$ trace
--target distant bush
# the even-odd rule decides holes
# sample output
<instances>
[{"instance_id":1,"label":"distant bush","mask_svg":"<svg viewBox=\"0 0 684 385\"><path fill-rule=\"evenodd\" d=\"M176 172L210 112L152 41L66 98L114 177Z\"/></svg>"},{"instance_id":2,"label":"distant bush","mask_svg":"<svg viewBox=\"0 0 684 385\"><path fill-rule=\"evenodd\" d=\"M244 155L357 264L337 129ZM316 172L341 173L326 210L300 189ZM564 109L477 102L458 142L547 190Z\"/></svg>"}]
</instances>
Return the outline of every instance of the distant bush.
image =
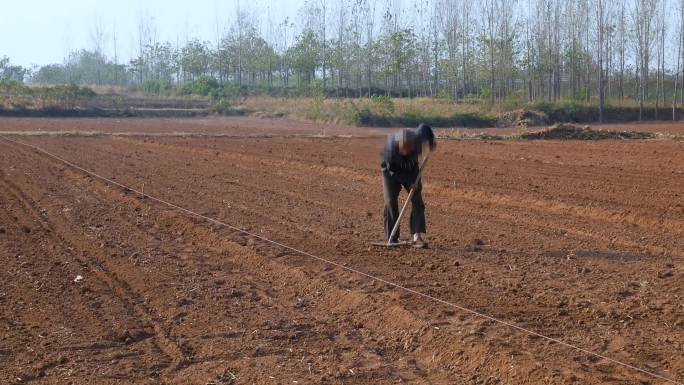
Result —
<instances>
[{"instance_id":1,"label":"distant bush","mask_svg":"<svg viewBox=\"0 0 684 385\"><path fill-rule=\"evenodd\" d=\"M379 107L383 108L389 113L394 113L395 111L395 107L394 103L391 98L390 98L386 96L372 96L371 99L372 103Z\"/></svg>"},{"instance_id":2,"label":"distant bush","mask_svg":"<svg viewBox=\"0 0 684 385\"><path fill-rule=\"evenodd\" d=\"M459 112L446 116L425 114L419 111L413 110L408 110L398 115L381 115L373 112L367 107L360 109L357 115L357 124L361 126L368 126L389 127L393 126L414 127L421 123L427 123L436 127L453 127L476 128L491 127L495 125L496 121L496 117L476 112Z\"/></svg>"},{"instance_id":3,"label":"distant bush","mask_svg":"<svg viewBox=\"0 0 684 385\"><path fill-rule=\"evenodd\" d=\"M14 95L27 95L45 98L81 98L86 99L96 97L96 93L90 88L85 86L81 87L73 84L65 85L59 85L44 87L28 87L14 80L2 79L0 82L0 91L9 96Z\"/></svg>"},{"instance_id":4,"label":"distant bush","mask_svg":"<svg viewBox=\"0 0 684 385\"><path fill-rule=\"evenodd\" d=\"M178 89L177 94L184 96L192 96L190 95L208 97L213 101L220 101L224 99L228 99L235 98L241 95L240 87L233 85L220 85L218 81L212 77L202 76L196 80L186 83Z\"/></svg>"},{"instance_id":5,"label":"distant bush","mask_svg":"<svg viewBox=\"0 0 684 385\"><path fill-rule=\"evenodd\" d=\"M14 93L21 92L28 88L18 81L7 78L0 78L0 91L6 93Z\"/></svg>"},{"instance_id":6,"label":"distant bush","mask_svg":"<svg viewBox=\"0 0 684 385\"><path fill-rule=\"evenodd\" d=\"M81 87L73 84L68 85L57 85L52 87L36 88L32 89L36 93L44 93L51 96L60 97L82 98L87 99L96 97L96 94L91 88L84 86Z\"/></svg>"},{"instance_id":7,"label":"distant bush","mask_svg":"<svg viewBox=\"0 0 684 385\"><path fill-rule=\"evenodd\" d=\"M193 81L187 82L180 87L178 93L182 95L192 95L207 96L214 91L214 92L220 88L220 86L218 82L215 78L207 76L200 76L199 78Z\"/></svg>"},{"instance_id":8,"label":"distant bush","mask_svg":"<svg viewBox=\"0 0 684 385\"><path fill-rule=\"evenodd\" d=\"M142 90L145 95L153 95L157 96L163 93L168 93L172 87L170 83L165 81L147 80L142 84Z\"/></svg>"},{"instance_id":9,"label":"distant bush","mask_svg":"<svg viewBox=\"0 0 684 385\"><path fill-rule=\"evenodd\" d=\"M86 108L90 106L92 101L96 100L97 96L95 92L89 87L80 87L76 85L60 85L44 87L29 87L15 81L9 80L0 80L0 105L5 111L26 110L42 110L46 111L61 110L72 110L76 108Z\"/></svg>"}]
</instances>

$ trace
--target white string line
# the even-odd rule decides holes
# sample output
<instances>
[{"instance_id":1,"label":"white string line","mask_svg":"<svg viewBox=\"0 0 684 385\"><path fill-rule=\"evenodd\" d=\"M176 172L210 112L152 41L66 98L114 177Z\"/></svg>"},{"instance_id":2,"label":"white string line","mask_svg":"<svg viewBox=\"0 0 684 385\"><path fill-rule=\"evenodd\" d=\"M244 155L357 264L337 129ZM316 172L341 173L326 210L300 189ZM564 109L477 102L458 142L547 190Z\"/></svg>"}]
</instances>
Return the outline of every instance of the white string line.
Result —
<instances>
[{"instance_id":1,"label":"white string line","mask_svg":"<svg viewBox=\"0 0 684 385\"><path fill-rule=\"evenodd\" d=\"M49 152L37 146L17 140L9 139L4 136L0 135L4 140L29 147L87 174L117 186L134 192L140 195L188 214L228 228L263 241L295 252L373 280L436 302L458 309L462 311L509 327L517 330L575 350L613 363L618 365L676 385L684 385L684 383L603 355L537 332L474 310L462 306L404 286L344 265L340 263L315 255L247 231L224 222L198 213L130 187L95 173Z\"/></svg>"}]
</instances>

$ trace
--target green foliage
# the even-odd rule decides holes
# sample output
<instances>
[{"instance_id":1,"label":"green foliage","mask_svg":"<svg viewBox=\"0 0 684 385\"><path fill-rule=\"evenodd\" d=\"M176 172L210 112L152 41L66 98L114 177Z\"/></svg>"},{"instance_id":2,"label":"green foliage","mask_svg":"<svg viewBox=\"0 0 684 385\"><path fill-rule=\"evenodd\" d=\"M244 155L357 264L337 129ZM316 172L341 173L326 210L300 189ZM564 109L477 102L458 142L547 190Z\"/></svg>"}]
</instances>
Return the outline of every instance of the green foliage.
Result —
<instances>
[{"instance_id":1,"label":"green foliage","mask_svg":"<svg viewBox=\"0 0 684 385\"><path fill-rule=\"evenodd\" d=\"M186 82L183 86L179 88L177 92L179 95L190 96L204 96L215 102L220 102L221 100L235 98L239 97L241 93L240 88L234 85L220 85L215 78L208 76L200 76L197 80Z\"/></svg>"},{"instance_id":2,"label":"green foliage","mask_svg":"<svg viewBox=\"0 0 684 385\"><path fill-rule=\"evenodd\" d=\"M28 89L28 87L25 87L20 83L18 81L7 78L0 78L0 91L7 93L20 93L23 91Z\"/></svg>"},{"instance_id":3,"label":"green foliage","mask_svg":"<svg viewBox=\"0 0 684 385\"><path fill-rule=\"evenodd\" d=\"M524 90L517 90L510 93L501 101L497 107L498 110L504 111L508 111L518 109L522 107L526 104L526 96Z\"/></svg>"},{"instance_id":4,"label":"green foliage","mask_svg":"<svg viewBox=\"0 0 684 385\"><path fill-rule=\"evenodd\" d=\"M69 54L66 64L62 65L58 64L53 64L44 66L38 69L31 79L33 83L50 84L111 85L123 85L129 83L129 75L125 65L116 64L108 60L103 54L86 50L80 50Z\"/></svg>"},{"instance_id":5,"label":"green foliage","mask_svg":"<svg viewBox=\"0 0 684 385\"><path fill-rule=\"evenodd\" d=\"M230 101L226 99L220 99L211 104L210 109L213 113L226 116L241 116L246 114L250 111L244 110L246 109L235 108L231 105Z\"/></svg>"},{"instance_id":6,"label":"green foliage","mask_svg":"<svg viewBox=\"0 0 684 385\"><path fill-rule=\"evenodd\" d=\"M318 55L320 43L316 34L312 30L308 30L297 37L295 45L289 48L286 53L287 61L298 76L300 80L304 80L307 85L315 79L315 71L319 64L319 59Z\"/></svg>"},{"instance_id":7,"label":"green foliage","mask_svg":"<svg viewBox=\"0 0 684 385\"><path fill-rule=\"evenodd\" d=\"M68 76L65 67L61 65L55 64L43 66L33 75L32 81L35 83L44 84L61 84L68 83Z\"/></svg>"},{"instance_id":8,"label":"green foliage","mask_svg":"<svg viewBox=\"0 0 684 385\"><path fill-rule=\"evenodd\" d=\"M59 85L47 87L28 87L14 80L2 79L0 82L0 107L9 110L20 110L24 111L30 109L48 112L57 111L73 111L78 107L86 105L91 101L96 99L96 95L94 91L87 87L80 87L76 85Z\"/></svg>"},{"instance_id":9,"label":"green foliage","mask_svg":"<svg viewBox=\"0 0 684 385\"><path fill-rule=\"evenodd\" d=\"M491 100L491 89L486 87L482 88L481 88L479 93L477 96L478 99L483 101L487 101Z\"/></svg>"},{"instance_id":10,"label":"green foliage","mask_svg":"<svg viewBox=\"0 0 684 385\"><path fill-rule=\"evenodd\" d=\"M178 93L182 95L190 95L209 96L210 93L215 92L221 87L218 82L215 78L207 76L201 76L197 79L186 83L179 89Z\"/></svg>"},{"instance_id":11,"label":"green foliage","mask_svg":"<svg viewBox=\"0 0 684 385\"><path fill-rule=\"evenodd\" d=\"M32 89L34 93L42 93L60 98L77 98L88 99L96 97L96 93L90 88L85 86L81 87L74 84L67 85L58 85L51 87L47 87Z\"/></svg>"},{"instance_id":12,"label":"green foliage","mask_svg":"<svg viewBox=\"0 0 684 385\"><path fill-rule=\"evenodd\" d=\"M313 95L313 101L312 105L307 113L307 118L314 120L324 120L323 115L324 103L326 99L325 93L323 89L322 82L316 80L311 86L311 92Z\"/></svg>"},{"instance_id":13,"label":"green foliage","mask_svg":"<svg viewBox=\"0 0 684 385\"><path fill-rule=\"evenodd\" d=\"M439 89L437 93L437 97L438 99L449 100L454 100L454 96L450 89L442 88L443 89Z\"/></svg>"},{"instance_id":14,"label":"green foliage","mask_svg":"<svg viewBox=\"0 0 684 385\"><path fill-rule=\"evenodd\" d=\"M74 84L50 86L46 87L29 87L22 84L17 81L9 79L0 79L0 91L11 96L29 95L38 97L49 98L76 98L87 99L96 97L96 93L89 87L80 87Z\"/></svg>"},{"instance_id":15,"label":"green foliage","mask_svg":"<svg viewBox=\"0 0 684 385\"><path fill-rule=\"evenodd\" d=\"M305 109L305 118L313 120L327 122L340 123L352 125L356 123L358 111L353 101L348 99L336 99L332 100L328 99L325 100L321 99L318 101L314 101L309 107Z\"/></svg>"},{"instance_id":16,"label":"green foliage","mask_svg":"<svg viewBox=\"0 0 684 385\"><path fill-rule=\"evenodd\" d=\"M143 92L147 95L154 95L158 96L164 93L168 93L172 88L171 83L165 81L153 80L148 80L143 83L142 88Z\"/></svg>"},{"instance_id":17,"label":"green foliage","mask_svg":"<svg viewBox=\"0 0 684 385\"><path fill-rule=\"evenodd\" d=\"M28 69L21 66L13 65L10 62L9 58L5 56L0 57L0 80L12 80L17 82L22 83L29 73L30 72Z\"/></svg>"},{"instance_id":18,"label":"green foliage","mask_svg":"<svg viewBox=\"0 0 684 385\"><path fill-rule=\"evenodd\" d=\"M380 55L384 64L382 72L382 77L390 83L392 91L401 93L401 81L402 77L406 77L415 63L419 45L417 37L412 28L407 28L387 33L381 38L376 45L376 50Z\"/></svg>"},{"instance_id":19,"label":"green foliage","mask_svg":"<svg viewBox=\"0 0 684 385\"><path fill-rule=\"evenodd\" d=\"M211 54L208 43L197 40L192 40L186 44L186 46L182 48L180 58L180 65L187 77L194 81L202 81L204 77L205 82L210 65Z\"/></svg>"},{"instance_id":20,"label":"green foliage","mask_svg":"<svg viewBox=\"0 0 684 385\"><path fill-rule=\"evenodd\" d=\"M492 127L496 122L496 117L488 115L484 113L470 112L454 113L451 115L431 115L415 109L410 108L398 114L387 114L377 113L373 111L368 107L364 107L358 111L356 123L361 126L393 127L395 126L414 127L421 123L427 123L435 127L458 127L471 128Z\"/></svg>"},{"instance_id":21,"label":"green foliage","mask_svg":"<svg viewBox=\"0 0 684 385\"><path fill-rule=\"evenodd\" d=\"M379 107L385 110L390 114L395 112L395 107L394 103L391 98L390 98L386 96L372 96L371 99L372 103L378 107Z\"/></svg>"}]
</instances>

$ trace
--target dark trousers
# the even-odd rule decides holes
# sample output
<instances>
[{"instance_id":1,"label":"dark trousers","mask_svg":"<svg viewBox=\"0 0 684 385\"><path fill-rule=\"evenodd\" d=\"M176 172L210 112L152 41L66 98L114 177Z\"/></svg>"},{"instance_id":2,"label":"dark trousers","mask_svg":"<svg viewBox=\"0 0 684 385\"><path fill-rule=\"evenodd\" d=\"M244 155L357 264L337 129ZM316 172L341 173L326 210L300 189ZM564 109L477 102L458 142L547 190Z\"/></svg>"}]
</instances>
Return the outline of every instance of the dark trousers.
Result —
<instances>
[{"instance_id":1,"label":"dark trousers","mask_svg":"<svg viewBox=\"0 0 684 385\"><path fill-rule=\"evenodd\" d=\"M383 170L384 216L385 239L389 238L399 215L398 198L403 186L408 192L411 186L401 182L387 173L389 172ZM426 232L425 211L425 206L422 197L422 183L418 182L414 193L411 200L410 229L412 234ZM399 228L392 242L399 240Z\"/></svg>"}]
</instances>

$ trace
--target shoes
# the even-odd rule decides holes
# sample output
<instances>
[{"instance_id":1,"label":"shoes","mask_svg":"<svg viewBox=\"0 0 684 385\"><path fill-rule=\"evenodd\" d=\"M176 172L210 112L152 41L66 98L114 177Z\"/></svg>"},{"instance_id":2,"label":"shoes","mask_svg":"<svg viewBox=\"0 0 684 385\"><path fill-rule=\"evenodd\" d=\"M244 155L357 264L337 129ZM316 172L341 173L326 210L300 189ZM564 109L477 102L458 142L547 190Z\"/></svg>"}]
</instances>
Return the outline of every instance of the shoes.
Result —
<instances>
[{"instance_id":1,"label":"shoes","mask_svg":"<svg viewBox=\"0 0 684 385\"><path fill-rule=\"evenodd\" d=\"M414 238L412 244L413 247L423 249L428 247L428 243L421 238L423 237L418 236L414 236Z\"/></svg>"}]
</instances>

